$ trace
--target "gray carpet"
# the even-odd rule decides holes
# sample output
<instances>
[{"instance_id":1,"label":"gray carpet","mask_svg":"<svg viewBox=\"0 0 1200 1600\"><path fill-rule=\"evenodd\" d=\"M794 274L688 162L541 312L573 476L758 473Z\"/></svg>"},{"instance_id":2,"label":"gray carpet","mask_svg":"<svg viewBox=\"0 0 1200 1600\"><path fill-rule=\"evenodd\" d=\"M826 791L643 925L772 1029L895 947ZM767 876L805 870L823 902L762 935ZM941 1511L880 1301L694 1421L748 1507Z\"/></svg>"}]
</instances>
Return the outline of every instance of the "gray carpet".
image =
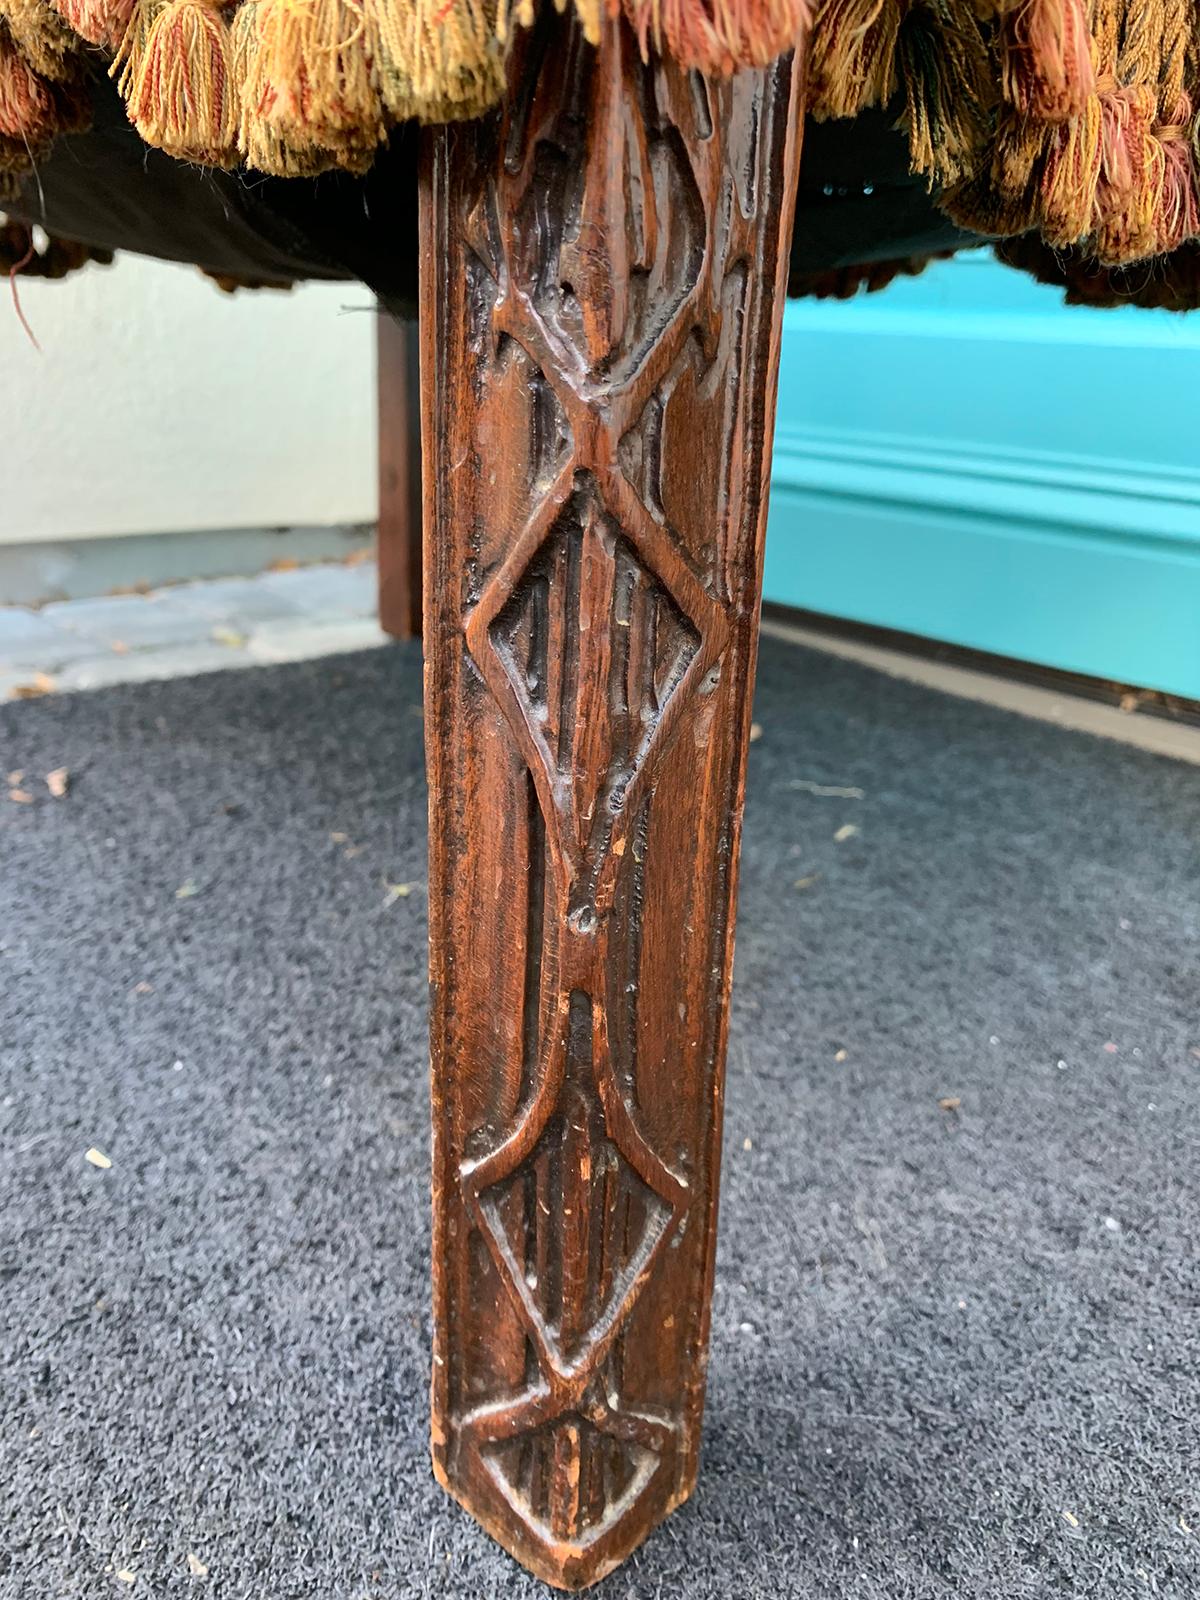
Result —
<instances>
[{"instance_id":1,"label":"gray carpet","mask_svg":"<svg viewBox=\"0 0 1200 1600\"><path fill-rule=\"evenodd\" d=\"M1193 1596L1200 1590L1200 1016L1200 770L978 707L768 640L764 649L751 768L729 1082L725 1179L704 1468L699 1493L601 1592L608 1597L914 1600L918 1597ZM427 1469L428 1257L423 777L417 653L403 647L364 656L0 707L0 776L21 769L38 803L0 805L0 1594L34 1600L116 1594L291 1600L544 1595L441 1495ZM64 765L73 773L67 799L46 797L42 775ZM862 788L861 799L813 794L811 784Z\"/></svg>"}]
</instances>

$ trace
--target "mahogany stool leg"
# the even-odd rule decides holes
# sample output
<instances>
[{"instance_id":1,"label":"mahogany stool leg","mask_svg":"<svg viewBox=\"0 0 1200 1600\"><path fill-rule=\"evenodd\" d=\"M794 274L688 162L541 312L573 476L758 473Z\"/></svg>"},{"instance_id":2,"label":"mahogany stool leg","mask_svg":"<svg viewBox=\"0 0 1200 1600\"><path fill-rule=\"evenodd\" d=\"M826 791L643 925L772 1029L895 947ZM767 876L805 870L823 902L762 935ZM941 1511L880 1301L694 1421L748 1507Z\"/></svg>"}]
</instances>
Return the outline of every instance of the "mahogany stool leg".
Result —
<instances>
[{"instance_id":1,"label":"mahogany stool leg","mask_svg":"<svg viewBox=\"0 0 1200 1600\"><path fill-rule=\"evenodd\" d=\"M377 386L379 458L379 507L377 540L379 621L382 629L397 639L420 638L422 605L422 481L419 435L419 340L416 326L396 320L381 310L377 321Z\"/></svg>"},{"instance_id":2,"label":"mahogany stool leg","mask_svg":"<svg viewBox=\"0 0 1200 1600\"><path fill-rule=\"evenodd\" d=\"M521 42L504 113L427 134L422 173L422 403L426 480L425 611L434 1148L434 1466L440 1481L515 1556L550 1583L578 1589L609 1572L691 1491L697 1467L710 1312L733 917L783 293L799 145L799 93L790 60L718 85L642 60L624 22L607 23L600 48L586 46L574 22L552 17Z\"/></svg>"}]
</instances>

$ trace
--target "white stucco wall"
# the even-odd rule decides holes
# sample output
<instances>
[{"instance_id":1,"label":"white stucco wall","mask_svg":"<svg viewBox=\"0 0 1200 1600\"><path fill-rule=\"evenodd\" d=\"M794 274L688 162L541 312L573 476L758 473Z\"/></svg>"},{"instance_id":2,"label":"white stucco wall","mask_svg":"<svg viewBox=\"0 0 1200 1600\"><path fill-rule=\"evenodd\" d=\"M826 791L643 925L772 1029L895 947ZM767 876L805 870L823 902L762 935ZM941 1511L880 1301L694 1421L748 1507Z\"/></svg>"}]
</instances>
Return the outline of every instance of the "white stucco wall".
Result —
<instances>
[{"instance_id":1,"label":"white stucco wall","mask_svg":"<svg viewBox=\"0 0 1200 1600\"><path fill-rule=\"evenodd\" d=\"M359 284L309 285L287 294L243 291L228 297L194 270L126 256L109 269L93 267L58 283L21 282L20 303L42 348L31 347L0 281L0 544L134 533L371 521L376 513L374 355L375 315L373 297Z\"/></svg>"}]
</instances>

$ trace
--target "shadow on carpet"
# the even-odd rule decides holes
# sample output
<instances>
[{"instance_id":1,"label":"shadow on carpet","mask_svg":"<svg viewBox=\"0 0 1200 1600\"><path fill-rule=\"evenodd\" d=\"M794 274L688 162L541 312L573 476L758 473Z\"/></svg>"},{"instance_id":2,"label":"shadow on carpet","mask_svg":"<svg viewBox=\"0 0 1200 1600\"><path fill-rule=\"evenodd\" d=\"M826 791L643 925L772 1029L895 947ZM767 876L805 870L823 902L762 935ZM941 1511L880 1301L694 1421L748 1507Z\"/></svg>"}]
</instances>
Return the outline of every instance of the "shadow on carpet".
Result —
<instances>
[{"instance_id":1,"label":"shadow on carpet","mask_svg":"<svg viewBox=\"0 0 1200 1600\"><path fill-rule=\"evenodd\" d=\"M1193 1596L1200 1590L1200 1180L1200 770L950 698L772 640L764 641L747 813L706 1449L698 1494L599 1593L607 1600ZM419 655L399 647L361 656L0 707L0 769L34 800L0 800L0 1590L26 1600L116 1594L264 1600L545 1595L434 1487L427 1464L428 1256L424 805ZM43 776L65 766L71 790L54 800Z\"/></svg>"}]
</instances>

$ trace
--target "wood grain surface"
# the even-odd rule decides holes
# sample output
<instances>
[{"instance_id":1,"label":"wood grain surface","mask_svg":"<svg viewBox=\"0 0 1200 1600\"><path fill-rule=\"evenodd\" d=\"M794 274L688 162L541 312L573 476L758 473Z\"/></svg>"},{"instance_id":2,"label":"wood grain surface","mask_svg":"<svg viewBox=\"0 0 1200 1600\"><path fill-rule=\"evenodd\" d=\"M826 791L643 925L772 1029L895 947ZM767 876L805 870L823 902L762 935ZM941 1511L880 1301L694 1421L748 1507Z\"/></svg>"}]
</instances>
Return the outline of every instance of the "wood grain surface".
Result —
<instances>
[{"instance_id":1,"label":"wood grain surface","mask_svg":"<svg viewBox=\"0 0 1200 1600\"><path fill-rule=\"evenodd\" d=\"M799 145L798 92L790 59L717 85L641 59L625 24L608 23L599 49L586 47L573 20L551 17L521 42L506 108L482 122L428 132L422 169L422 418L426 469L425 600L435 1207L433 1453L438 1479L520 1560L553 1584L580 1588L608 1572L692 1489L697 1467L711 1297L733 916L783 291Z\"/></svg>"},{"instance_id":2,"label":"wood grain surface","mask_svg":"<svg viewBox=\"0 0 1200 1600\"><path fill-rule=\"evenodd\" d=\"M381 307L378 317L377 346L377 376L379 460L379 497L377 538L379 619L382 630L399 639L420 637L422 613L422 480L419 423L420 395L417 327L390 317Z\"/></svg>"}]
</instances>

